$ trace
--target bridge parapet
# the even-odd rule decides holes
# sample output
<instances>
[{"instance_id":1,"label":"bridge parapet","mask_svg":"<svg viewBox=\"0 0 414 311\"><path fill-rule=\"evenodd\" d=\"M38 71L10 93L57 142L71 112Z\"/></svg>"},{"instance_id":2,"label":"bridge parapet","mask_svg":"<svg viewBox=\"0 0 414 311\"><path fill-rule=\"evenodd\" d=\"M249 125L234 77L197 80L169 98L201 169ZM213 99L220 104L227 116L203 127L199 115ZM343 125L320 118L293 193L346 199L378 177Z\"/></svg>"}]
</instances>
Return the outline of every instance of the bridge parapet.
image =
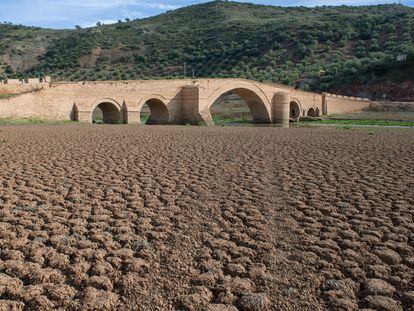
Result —
<instances>
[{"instance_id":1,"label":"bridge parapet","mask_svg":"<svg viewBox=\"0 0 414 311\"><path fill-rule=\"evenodd\" d=\"M327 96L332 97L345 99L349 99L363 101L371 101L370 98L364 97L357 97L341 95L339 94L325 93Z\"/></svg>"},{"instance_id":2,"label":"bridge parapet","mask_svg":"<svg viewBox=\"0 0 414 311\"><path fill-rule=\"evenodd\" d=\"M51 81L51 77L49 76L44 76L46 77L34 78L14 79L0 79L0 84L3 85L21 85L45 83L50 83Z\"/></svg>"},{"instance_id":3,"label":"bridge parapet","mask_svg":"<svg viewBox=\"0 0 414 311\"><path fill-rule=\"evenodd\" d=\"M33 91L45 89L49 87L50 81L50 77L42 77L44 78L39 78L17 79L4 79L0 80L0 94L14 94L25 93Z\"/></svg>"}]
</instances>

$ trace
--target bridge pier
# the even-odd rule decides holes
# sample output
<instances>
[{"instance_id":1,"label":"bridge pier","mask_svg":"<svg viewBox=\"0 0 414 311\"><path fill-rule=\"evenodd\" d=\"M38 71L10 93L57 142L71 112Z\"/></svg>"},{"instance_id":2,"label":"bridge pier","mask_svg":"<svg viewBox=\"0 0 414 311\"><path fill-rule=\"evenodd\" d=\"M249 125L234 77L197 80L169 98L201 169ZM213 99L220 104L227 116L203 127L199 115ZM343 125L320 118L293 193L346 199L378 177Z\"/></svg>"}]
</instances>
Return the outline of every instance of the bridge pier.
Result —
<instances>
[{"instance_id":1,"label":"bridge pier","mask_svg":"<svg viewBox=\"0 0 414 311\"><path fill-rule=\"evenodd\" d=\"M272 110L272 116L273 124L283 127L289 127L290 105L290 95L289 93L281 92L277 92L274 97L273 105Z\"/></svg>"},{"instance_id":2,"label":"bridge pier","mask_svg":"<svg viewBox=\"0 0 414 311\"><path fill-rule=\"evenodd\" d=\"M322 115L327 115L328 113L327 97L327 93L325 92L323 93L322 94Z\"/></svg>"},{"instance_id":3,"label":"bridge pier","mask_svg":"<svg viewBox=\"0 0 414 311\"><path fill-rule=\"evenodd\" d=\"M140 119L141 115L140 111L136 111L124 110L123 113L123 123L126 124L141 124L141 123Z\"/></svg>"},{"instance_id":4,"label":"bridge pier","mask_svg":"<svg viewBox=\"0 0 414 311\"><path fill-rule=\"evenodd\" d=\"M124 124L141 124L140 119L141 115L140 111L137 107L133 106L132 107L128 107L127 102L133 102L133 100L128 99L124 99L123 102L121 109L121 123Z\"/></svg>"},{"instance_id":5,"label":"bridge pier","mask_svg":"<svg viewBox=\"0 0 414 311\"><path fill-rule=\"evenodd\" d=\"M91 111L77 111L76 114L76 121L80 122L81 123L92 123Z\"/></svg>"},{"instance_id":6,"label":"bridge pier","mask_svg":"<svg viewBox=\"0 0 414 311\"><path fill-rule=\"evenodd\" d=\"M182 88L181 93L181 124L189 124L196 125L202 122L206 123L208 125L214 125L213 121L209 112L202 110L205 108L200 97L200 90L198 86L187 86Z\"/></svg>"}]
</instances>

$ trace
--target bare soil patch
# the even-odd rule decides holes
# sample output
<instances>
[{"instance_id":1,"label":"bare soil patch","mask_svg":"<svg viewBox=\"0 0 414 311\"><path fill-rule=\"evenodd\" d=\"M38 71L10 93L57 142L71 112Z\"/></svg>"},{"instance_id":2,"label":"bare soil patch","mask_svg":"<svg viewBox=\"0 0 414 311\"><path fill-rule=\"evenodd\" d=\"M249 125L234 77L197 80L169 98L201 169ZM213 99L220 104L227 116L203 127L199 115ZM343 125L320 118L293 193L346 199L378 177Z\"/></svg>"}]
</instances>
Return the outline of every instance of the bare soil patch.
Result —
<instances>
[{"instance_id":1,"label":"bare soil patch","mask_svg":"<svg viewBox=\"0 0 414 311\"><path fill-rule=\"evenodd\" d=\"M413 305L414 271L414 178L413 173L414 131L378 131L372 136L363 131L342 131L334 129L295 128L291 129L243 127L167 127L49 125L45 126L7 126L0 129L0 310L247 310L306 310L370 308L380 310L407 310Z\"/></svg>"}]
</instances>

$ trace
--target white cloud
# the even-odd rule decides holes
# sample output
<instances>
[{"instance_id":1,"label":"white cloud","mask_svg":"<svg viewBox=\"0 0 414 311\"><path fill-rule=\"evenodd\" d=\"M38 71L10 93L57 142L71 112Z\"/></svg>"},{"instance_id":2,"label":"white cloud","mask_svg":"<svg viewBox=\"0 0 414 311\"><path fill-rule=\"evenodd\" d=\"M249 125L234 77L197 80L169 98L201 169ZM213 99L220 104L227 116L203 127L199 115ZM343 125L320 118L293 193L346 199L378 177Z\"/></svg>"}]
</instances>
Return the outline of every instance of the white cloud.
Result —
<instances>
[{"instance_id":1,"label":"white cloud","mask_svg":"<svg viewBox=\"0 0 414 311\"><path fill-rule=\"evenodd\" d=\"M89 22L81 23L80 27L87 28L96 26L97 22L98 21L91 21ZM119 22L116 20L111 19L108 19L99 21L101 23L105 25L113 24Z\"/></svg>"},{"instance_id":2,"label":"white cloud","mask_svg":"<svg viewBox=\"0 0 414 311\"><path fill-rule=\"evenodd\" d=\"M143 18L158 14L168 10L174 9L179 7L166 0L151 1L151 0L20 0L13 2L4 3L5 0L0 0L0 20L10 20L11 22L32 25L37 25L45 27L60 28L72 28L77 24L83 27L90 27L96 25L97 20L107 24L114 23L119 19L132 18L130 19ZM27 3L31 1L31 6Z\"/></svg>"}]
</instances>

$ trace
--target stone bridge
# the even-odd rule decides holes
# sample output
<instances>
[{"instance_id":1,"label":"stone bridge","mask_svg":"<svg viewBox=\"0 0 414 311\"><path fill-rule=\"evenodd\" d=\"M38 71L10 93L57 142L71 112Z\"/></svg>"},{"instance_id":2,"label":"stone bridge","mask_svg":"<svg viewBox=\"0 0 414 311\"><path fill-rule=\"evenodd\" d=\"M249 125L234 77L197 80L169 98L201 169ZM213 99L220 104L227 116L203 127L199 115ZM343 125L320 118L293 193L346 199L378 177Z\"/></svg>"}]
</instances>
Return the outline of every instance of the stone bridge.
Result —
<instances>
[{"instance_id":1,"label":"stone bridge","mask_svg":"<svg viewBox=\"0 0 414 311\"><path fill-rule=\"evenodd\" d=\"M213 121L210 111L211 106L223 95L229 92L239 95L246 103L249 108L255 123L288 125L290 119L305 116L315 117L324 114L357 112L370 105L370 100L359 98L337 96L325 93L321 94L303 91L281 85L265 83L241 79L179 79L173 80L113 81L83 82L40 82L33 86L32 91L6 100L0 100L0 118L9 117L34 117L46 119L65 120L70 120L88 123L92 123L94 110L99 107L102 112L105 123L140 124L140 115L144 104L148 104L151 114L148 124L195 124L204 123L212 126ZM12 85L3 84L0 89L12 88Z\"/></svg>"}]
</instances>

